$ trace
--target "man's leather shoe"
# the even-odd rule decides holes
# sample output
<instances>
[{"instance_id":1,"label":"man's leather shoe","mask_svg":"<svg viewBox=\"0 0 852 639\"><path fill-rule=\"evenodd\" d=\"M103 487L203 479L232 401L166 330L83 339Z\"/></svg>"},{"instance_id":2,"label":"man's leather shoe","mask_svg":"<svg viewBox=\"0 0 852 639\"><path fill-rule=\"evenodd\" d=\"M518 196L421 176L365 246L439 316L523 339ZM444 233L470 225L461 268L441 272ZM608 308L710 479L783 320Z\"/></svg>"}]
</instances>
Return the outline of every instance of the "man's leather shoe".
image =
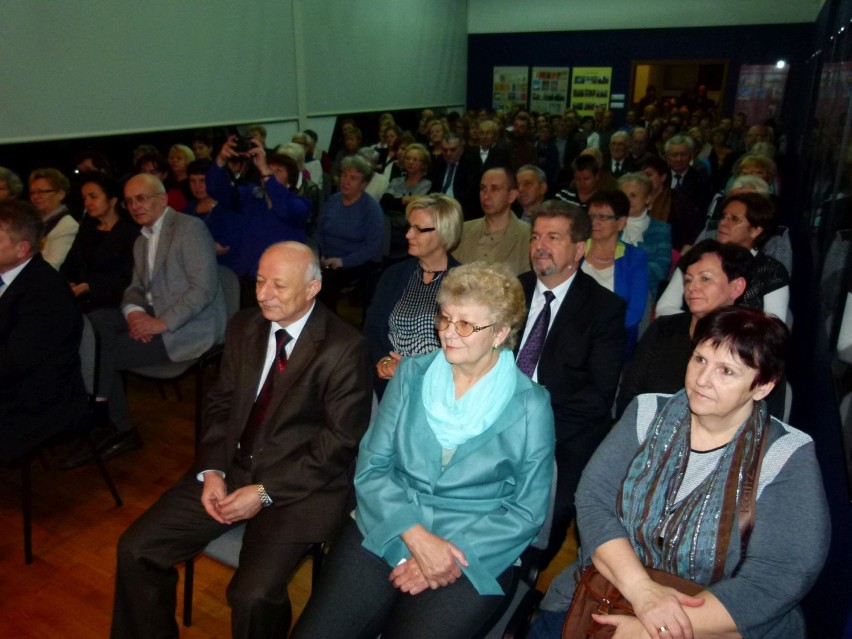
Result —
<instances>
[{"instance_id":1,"label":"man's leather shoe","mask_svg":"<svg viewBox=\"0 0 852 639\"><path fill-rule=\"evenodd\" d=\"M142 448L143 444L141 437L136 429L117 432L113 430L100 429L92 431L92 435L95 445L103 460L110 459L121 454ZM94 457L89 446L86 442L80 442L66 457L60 464L60 468L64 470L76 468L94 462Z\"/></svg>"}]
</instances>

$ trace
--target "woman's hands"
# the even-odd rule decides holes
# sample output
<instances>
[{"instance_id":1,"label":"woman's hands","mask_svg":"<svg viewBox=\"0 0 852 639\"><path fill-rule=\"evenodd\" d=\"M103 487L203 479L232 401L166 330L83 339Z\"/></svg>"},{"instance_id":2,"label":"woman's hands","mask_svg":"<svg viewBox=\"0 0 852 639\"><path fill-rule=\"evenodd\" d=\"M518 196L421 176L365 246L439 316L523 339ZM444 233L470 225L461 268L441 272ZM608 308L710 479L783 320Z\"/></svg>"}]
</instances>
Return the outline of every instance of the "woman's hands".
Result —
<instances>
[{"instance_id":1,"label":"woman's hands","mask_svg":"<svg viewBox=\"0 0 852 639\"><path fill-rule=\"evenodd\" d=\"M697 607L705 604L703 599L686 595L672 588L660 585L648 578L632 587L630 600L636 614L636 618L620 615L592 615L598 623L617 627L614 638L627 637L649 637L653 639L693 639L694 635L691 622L683 607ZM639 623L627 622L631 619L636 619Z\"/></svg>"},{"instance_id":2,"label":"woman's hands","mask_svg":"<svg viewBox=\"0 0 852 639\"><path fill-rule=\"evenodd\" d=\"M388 380L393 377L402 358L401 353L390 351L388 356L384 357L376 364L377 374L380 379Z\"/></svg>"},{"instance_id":3,"label":"woman's hands","mask_svg":"<svg viewBox=\"0 0 852 639\"><path fill-rule=\"evenodd\" d=\"M463 552L452 543L427 531L422 525L419 524L402 533L401 538L412 554L412 558L395 568L391 573L389 578L397 589L416 595L427 588L435 589L453 583L462 575L460 565L466 567L468 563Z\"/></svg>"}]
</instances>

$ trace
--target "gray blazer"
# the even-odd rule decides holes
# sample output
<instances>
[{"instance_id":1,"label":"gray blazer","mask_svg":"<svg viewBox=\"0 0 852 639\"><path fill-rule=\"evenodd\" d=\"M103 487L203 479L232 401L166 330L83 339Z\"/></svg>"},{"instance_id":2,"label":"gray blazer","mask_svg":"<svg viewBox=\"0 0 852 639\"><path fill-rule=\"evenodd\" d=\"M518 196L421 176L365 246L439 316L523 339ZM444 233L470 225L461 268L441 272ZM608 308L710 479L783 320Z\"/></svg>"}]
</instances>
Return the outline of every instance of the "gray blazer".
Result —
<instances>
[{"instance_id":1,"label":"gray blazer","mask_svg":"<svg viewBox=\"0 0 852 639\"><path fill-rule=\"evenodd\" d=\"M140 234L134 245L134 266L131 284L124 292L122 306L135 305L150 310L151 314L166 323L168 329L162 336L169 358L173 361L183 361L198 357L215 344L223 342L226 319L226 309L223 292L218 277L215 246L212 237L203 221L166 207L154 262L153 274L149 277L147 262L148 238ZM150 290L151 298L149 303L146 294Z\"/></svg>"}]
</instances>

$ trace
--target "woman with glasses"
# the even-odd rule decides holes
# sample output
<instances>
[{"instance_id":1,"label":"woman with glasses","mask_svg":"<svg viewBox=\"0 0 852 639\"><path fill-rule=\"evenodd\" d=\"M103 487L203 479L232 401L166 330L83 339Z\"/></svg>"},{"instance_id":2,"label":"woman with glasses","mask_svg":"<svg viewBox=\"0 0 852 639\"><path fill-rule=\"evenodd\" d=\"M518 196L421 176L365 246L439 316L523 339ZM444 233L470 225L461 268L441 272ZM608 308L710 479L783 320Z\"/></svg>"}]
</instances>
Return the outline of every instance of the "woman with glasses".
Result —
<instances>
[{"instance_id":1,"label":"woman with glasses","mask_svg":"<svg viewBox=\"0 0 852 639\"><path fill-rule=\"evenodd\" d=\"M70 187L67 177L54 168L35 169L29 176L29 200L39 212L44 223L44 232L41 249L42 257L58 271L64 261L78 231L79 225L73 214L64 203Z\"/></svg>"},{"instance_id":2,"label":"woman with glasses","mask_svg":"<svg viewBox=\"0 0 852 639\"><path fill-rule=\"evenodd\" d=\"M601 285L624 299L627 305L625 322L627 331L626 359L630 358L638 337L638 328L644 314L649 295L647 254L642 249L622 241L619 236L626 226L630 207L629 199L622 191L601 191L592 196L589 202L589 216L591 220L591 237L587 242L585 257L581 268Z\"/></svg>"},{"instance_id":3,"label":"woman with glasses","mask_svg":"<svg viewBox=\"0 0 852 639\"><path fill-rule=\"evenodd\" d=\"M92 172L81 175L83 204L86 214L60 271L69 281L72 290L85 313L101 308L120 305L123 293L131 281L133 262L133 246L140 230L119 207L118 203L122 196L121 188L117 182L100 172Z\"/></svg>"},{"instance_id":4,"label":"woman with glasses","mask_svg":"<svg viewBox=\"0 0 852 639\"><path fill-rule=\"evenodd\" d=\"M454 199L444 195L419 196L411 201L406 208L408 253L410 258L387 269L379 281L365 320L364 331L370 343L371 353L376 364L377 380L375 386L380 398L389 379L393 376L402 358L429 353L441 347L432 321L437 310L436 298L442 281L448 270L460 264L448 253L457 246L462 232L463 216L460 204Z\"/></svg>"},{"instance_id":5,"label":"woman with glasses","mask_svg":"<svg viewBox=\"0 0 852 639\"><path fill-rule=\"evenodd\" d=\"M404 359L389 385L378 412L360 446L355 481L357 507L334 544L312 596L291 636L297 638L341 639L385 637L468 639L481 636L511 581L514 562L534 538L545 519L553 475L554 455L553 417L548 393L518 370L511 351L526 313L521 284L505 266L479 262L454 268L443 279L437 300L441 310L434 320L441 344L440 351Z\"/></svg>"}]
</instances>

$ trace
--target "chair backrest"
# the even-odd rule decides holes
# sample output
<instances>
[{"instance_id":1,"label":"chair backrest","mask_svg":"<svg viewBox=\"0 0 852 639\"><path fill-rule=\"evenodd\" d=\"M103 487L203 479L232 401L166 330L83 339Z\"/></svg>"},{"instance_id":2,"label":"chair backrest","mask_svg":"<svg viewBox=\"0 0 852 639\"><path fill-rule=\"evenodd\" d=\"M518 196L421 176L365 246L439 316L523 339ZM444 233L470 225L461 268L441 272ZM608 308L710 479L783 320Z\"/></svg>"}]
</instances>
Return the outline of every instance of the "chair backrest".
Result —
<instances>
[{"instance_id":1,"label":"chair backrest","mask_svg":"<svg viewBox=\"0 0 852 639\"><path fill-rule=\"evenodd\" d=\"M90 397L97 395L98 369L98 339L93 326L88 316L83 315L83 328L81 341L79 351L81 362L81 371L86 391Z\"/></svg>"},{"instance_id":2,"label":"chair backrest","mask_svg":"<svg viewBox=\"0 0 852 639\"><path fill-rule=\"evenodd\" d=\"M557 468L555 464L554 465L552 481L550 499L546 516L541 528L531 544L532 547L542 550L546 549L548 545L552 526L555 507L555 503L557 482Z\"/></svg>"},{"instance_id":3,"label":"chair backrest","mask_svg":"<svg viewBox=\"0 0 852 639\"><path fill-rule=\"evenodd\" d=\"M226 266L218 265L219 278L225 299L227 318L229 320L239 311L240 301L240 286L239 279L235 272Z\"/></svg>"}]
</instances>

